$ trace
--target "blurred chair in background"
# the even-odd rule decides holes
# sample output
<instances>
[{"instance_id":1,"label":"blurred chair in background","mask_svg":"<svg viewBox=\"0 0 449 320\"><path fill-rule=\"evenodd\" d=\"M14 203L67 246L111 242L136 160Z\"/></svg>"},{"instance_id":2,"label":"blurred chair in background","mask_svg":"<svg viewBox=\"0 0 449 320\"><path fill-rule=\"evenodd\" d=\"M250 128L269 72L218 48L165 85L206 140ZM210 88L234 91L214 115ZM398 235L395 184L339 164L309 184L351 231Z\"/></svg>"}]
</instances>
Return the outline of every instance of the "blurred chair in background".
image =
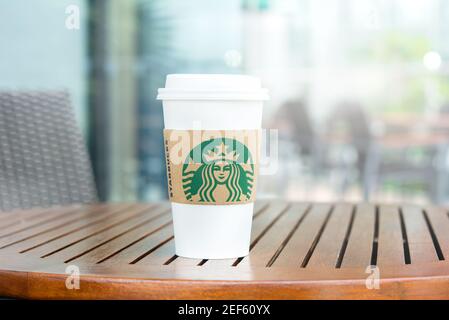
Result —
<instances>
[{"instance_id":1,"label":"blurred chair in background","mask_svg":"<svg viewBox=\"0 0 449 320\"><path fill-rule=\"evenodd\" d=\"M345 102L338 105L330 115L327 127L328 131L325 139L326 165L336 172L340 172L339 192L343 195L350 185L360 183L362 187L364 200L368 201L386 182L392 182L400 187L396 190L400 195L406 190L406 186L422 185L430 199L437 203L441 203L443 196L443 190L442 171L444 167L444 161L447 149L446 144L441 140L441 136L427 135L414 135L402 127L400 131L395 127L391 132L387 131L380 136L375 136L372 129L371 119L362 106L355 102Z\"/></svg>"},{"instance_id":2,"label":"blurred chair in background","mask_svg":"<svg viewBox=\"0 0 449 320\"><path fill-rule=\"evenodd\" d=\"M279 130L279 160L280 164L276 184L276 192L282 191L285 195L288 190L290 184L305 184L311 187L312 180L316 169L316 158L319 152L319 148L318 137L312 122L306 105L303 100L298 98L289 100L280 106L274 117L271 125Z\"/></svg>"},{"instance_id":3,"label":"blurred chair in background","mask_svg":"<svg viewBox=\"0 0 449 320\"><path fill-rule=\"evenodd\" d=\"M358 102L348 101L338 104L330 113L323 135L319 134L312 122L306 105L301 99L288 101L280 107L274 118L272 125L279 129L279 170L275 181L268 181L266 189L272 189L271 193L298 199L314 199L317 191L320 198L330 195L341 201L362 198L366 201L375 198L385 201L386 191L392 191L393 198L386 201L401 201L405 198L414 199L422 194L436 203L443 203L447 177L446 171L447 139L440 134L416 132L412 129L398 124L392 127L384 126L384 133L373 129L375 124L368 113Z\"/></svg>"},{"instance_id":4,"label":"blurred chair in background","mask_svg":"<svg viewBox=\"0 0 449 320\"><path fill-rule=\"evenodd\" d=\"M69 101L69 94L63 91L0 91L0 211L5 211L20 208L45 207L76 203L89 203L97 201L97 194L90 164L80 130L77 126L72 108Z\"/></svg>"},{"instance_id":5,"label":"blurred chair in background","mask_svg":"<svg viewBox=\"0 0 449 320\"><path fill-rule=\"evenodd\" d=\"M374 192L382 185L389 182L399 186L398 190L402 198L411 199L414 195L410 194L405 197L403 195L411 192L417 193L416 188L422 188L423 192L433 203L440 204L445 200L445 187L447 176L446 170L447 146L447 138L440 134L429 131L422 133L405 132L401 133L390 133L386 132L383 136L378 138L372 146L370 155L367 160L364 178L364 189L367 196L371 195Z\"/></svg>"},{"instance_id":6,"label":"blurred chair in background","mask_svg":"<svg viewBox=\"0 0 449 320\"><path fill-rule=\"evenodd\" d=\"M342 197L351 184L362 180L365 169L366 162L372 147L373 138L371 132L369 119L363 108L356 102L342 102L335 107L331 112L327 122L323 144L324 155L322 158L322 166L327 168L338 175L338 191ZM364 195L365 200L368 197Z\"/></svg>"},{"instance_id":7,"label":"blurred chair in background","mask_svg":"<svg viewBox=\"0 0 449 320\"><path fill-rule=\"evenodd\" d=\"M445 116L449 115L449 102L447 102L443 104L440 108L440 114L444 116Z\"/></svg>"},{"instance_id":8,"label":"blurred chair in background","mask_svg":"<svg viewBox=\"0 0 449 320\"><path fill-rule=\"evenodd\" d=\"M308 162L313 160L319 146L319 138L314 127L307 107L304 101L300 99L295 100L290 100L283 104L275 115L274 121L276 126L280 131L280 138L287 140L291 140L295 145L302 158L306 158Z\"/></svg>"}]
</instances>

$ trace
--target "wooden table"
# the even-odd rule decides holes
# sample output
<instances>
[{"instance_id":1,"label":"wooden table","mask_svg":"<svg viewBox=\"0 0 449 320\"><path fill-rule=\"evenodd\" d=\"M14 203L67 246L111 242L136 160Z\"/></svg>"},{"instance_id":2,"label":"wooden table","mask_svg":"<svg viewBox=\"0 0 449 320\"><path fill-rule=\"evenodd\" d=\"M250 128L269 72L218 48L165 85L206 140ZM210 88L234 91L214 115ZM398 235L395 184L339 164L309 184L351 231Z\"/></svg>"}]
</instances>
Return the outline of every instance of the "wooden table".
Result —
<instances>
[{"instance_id":1,"label":"wooden table","mask_svg":"<svg viewBox=\"0 0 449 320\"><path fill-rule=\"evenodd\" d=\"M25 298L138 299L240 299L335 299L378 299L449 298L449 257L449 217L446 209L434 207L358 204L323 204L289 203L278 201L256 203L251 242L251 252L248 257L226 260L198 260L175 257L171 216L168 203L148 204L105 204L28 210L0 214L0 296ZM80 272L80 287L76 289L76 270Z\"/></svg>"}]
</instances>

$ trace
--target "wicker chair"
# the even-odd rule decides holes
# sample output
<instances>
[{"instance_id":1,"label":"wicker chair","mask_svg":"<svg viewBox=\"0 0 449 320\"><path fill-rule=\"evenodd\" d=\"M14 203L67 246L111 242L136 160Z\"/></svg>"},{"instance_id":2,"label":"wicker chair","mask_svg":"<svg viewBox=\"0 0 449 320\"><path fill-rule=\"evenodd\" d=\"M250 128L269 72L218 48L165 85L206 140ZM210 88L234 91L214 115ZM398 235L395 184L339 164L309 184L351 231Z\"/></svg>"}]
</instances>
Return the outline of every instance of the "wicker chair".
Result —
<instances>
[{"instance_id":1,"label":"wicker chair","mask_svg":"<svg viewBox=\"0 0 449 320\"><path fill-rule=\"evenodd\" d=\"M68 93L63 91L0 91L0 211L6 211L19 208L46 207L76 203L89 203L98 201L90 163L80 131L76 124Z\"/></svg>"}]
</instances>

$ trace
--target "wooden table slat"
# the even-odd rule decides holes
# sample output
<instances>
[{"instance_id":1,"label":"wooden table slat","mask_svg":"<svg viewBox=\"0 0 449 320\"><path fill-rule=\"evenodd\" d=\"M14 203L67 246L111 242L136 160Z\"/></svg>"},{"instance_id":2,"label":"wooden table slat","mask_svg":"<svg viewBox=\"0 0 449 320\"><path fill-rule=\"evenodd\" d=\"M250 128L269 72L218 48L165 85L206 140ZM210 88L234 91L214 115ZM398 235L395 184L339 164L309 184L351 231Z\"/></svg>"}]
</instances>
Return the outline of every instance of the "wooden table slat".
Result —
<instances>
[{"instance_id":1,"label":"wooden table slat","mask_svg":"<svg viewBox=\"0 0 449 320\"><path fill-rule=\"evenodd\" d=\"M388 265L401 265L405 264L403 242L399 213L397 206L386 206L384 205L379 207L379 226L378 249L377 265L381 266Z\"/></svg>"},{"instance_id":2,"label":"wooden table slat","mask_svg":"<svg viewBox=\"0 0 449 320\"><path fill-rule=\"evenodd\" d=\"M251 251L252 254L245 258L239 263L238 267L249 266L266 266L275 255L278 249L280 249L284 241L293 227L305 212L307 208L307 204L295 204L284 208L279 214L279 218L264 235L260 239Z\"/></svg>"},{"instance_id":3,"label":"wooden table slat","mask_svg":"<svg viewBox=\"0 0 449 320\"><path fill-rule=\"evenodd\" d=\"M170 216L166 211L162 211L158 215L154 216L145 214L135 216L109 229L94 235L94 236L76 242L67 247L61 247L57 248L58 252L49 251L45 253L47 254L51 253L52 258L60 259L65 262L71 261L76 257L100 245L106 244L106 243L124 235L139 228L156 228L160 224L152 225L154 221L161 222L157 220L164 215L168 217ZM164 219L162 223L167 222ZM62 250L58 250L62 248Z\"/></svg>"},{"instance_id":4,"label":"wooden table slat","mask_svg":"<svg viewBox=\"0 0 449 320\"><path fill-rule=\"evenodd\" d=\"M60 214L61 209L64 209L60 207L53 208L40 208L24 210L17 210L10 212L0 212L0 231L11 226L14 224L18 224L21 223L22 225L27 221L35 220L41 218L51 215Z\"/></svg>"},{"instance_id":5,"label":"wooden table slat","mask_svg":"<svg viewBox=\"0 0 449 320\"><path fill-rule=\"evenodd\" d=\"M438 261L438 258L424 217L422 209L416 206L403 206L402 209L408 241L408 245L410 252L411 263L417 263Z\"/></svg>"},{"instance_id":6,"label":"wooden table slat","mask_svg":"<svg viewBox=\"0 0 449 320\"><path fill-rule=\"evenodd\" d=\"M0 233L0 240L7 241L6 239L10 239L14 236L19 236L24 234L28 234L37 230L41 230L52 226L53 225L62 223L73 220L74 218L78 219L98 210L104 206L91 208L89 207L71 207L63 209L60 212L56 210L55 211L51 211L52 215L45 215L40 219L30 221L32 220L21 219L19 224L15 225L11 228L5 229Z\"/></svg>"},{"instance_id":7,"label":"wooden table slat","mask_svg":"<svg viewBox=\"0 0 449 320\"><path fill-rule=\"evenodd\" d=\"M139 265L144 265L148 264L160 266L163 266L166 262L175 257L175 243L174 239L171 239L158 248L153 252L136 263ZM196 261L198 260L196 259L192 259Z\"/></svg>"},{"instance_id":8,"label":"wooden table slat","mask_svg":"<svg viewBox=\"0 0 449 320\"><path fill-rule=\"evenodd\" d=\"M336 205L328 223L327 224L325 229L308 264L308 267L334 268L336 265L342 250L343 245L348 228L355 209L353 205L347 204L339 204L341 205Z\"/></svg>"},{"instance_id":9,"label":"wooden table slat","mask_svg":"<svg viewBox=\"0 0 449 320\"><path fill-rule=\"evenodd\" d=\"M447 209L432 207L428 207L430 208L426 208L426 214L427 214L441 250L442 256L445 260L449 260L449 215Z\"/></svg>"},{"instance_id":10,"label":"wooden table slat","mask_svg":"<svg viewBox=\"0 0 449 320\"><path fill-rule=\"evenodd\" d=\"M107 239L100 243L105 243L100 246L97 244L95 249L85 247L87 248L83 251L87 253L71 261L75 263L95 263L114 253L114 252L127 246L137 240L142 239L160 231L163 228L171 225L171 216L168 210L162 210L168 214L163 214L157 218L148 223L145 223L125 234L116 238L111 240ZM83 252L77 254L82 254Z\"/></svg>"},{"instance_id":11,"label":"wooden table slat","mask_svg":"<svg viewBox=\"0 0 449 320\"><path fill-rule=\"evenodd\" d=\"M295 208L298 213L295 220L289 222L286 226L291 231L292 227L297 223L297 228L292 235L277 258L273 263L273 266L277 267L290 266L298 268L303 264L308 253L312 246L314 239L316 239L318 232L323 225L327 216L331 213L332 206L325 204L323 205L315 205L311 208L305 207Z\"/></svg>"},{"instance_id":12,"label":"wooden table slat","mask_svg":"<svg viewBox=\"0 0 449 320\"><path fill-rule=\"evenodd\" d=\"M153 261L154 254L159 248L165 245L169 242L173 242L173 225L171 224L164 227L157 232L152 234L147 237L128 247L127 246L119 248L111 254L101 258L98 262L104 259L108 259L103 262L118 264L122 263L127 264L152 264L161 266L163 263L157 263L155 258ZM174 253L174 246L171 252ZM149 258L146 260L142 260L147 257Z\"/></svg>"},{"instance_id":13,"label":"wooden table slat","mask_svg":"<svg viewBox=\"0 0 449 320\"><path fill-rule=\"evenodd\" d=\"M98 210L92 211L88 211L83 218L76 217L68 221L58 221L54 223L47 224L39 229L30 230L24 233L19 233L7 238L3 241L0 241L0 248L12 248L20 252L23 250L29 250L34 247L39 245L44 242L49 241L57 237L63 237L63 235L73 233L74 231L83 229L83 228L104 222L109 221L114 215L118 214L130 207L123 204L123 206L114 206L114 209L110 209L103 207L99 207Z\"/></svg>"},{"instance_id":14,"label":"wooden table slat","mask_svg":"<svg viewBox=\"0 0 449 320\"><path fill-rule=\"evenodd\" d=\"M375 222L375 205L363 203L357 206L351 234L348 240L348 244L346 250L342 263L342 267L359 267L363 269L370 265L371 261L373 243Z\"/></svg>"},{"instance_id":15,"label":"wooden table slat","mask_svg":"<svg viewBox=\"0 0 449 320\"><path fill-rule=\"evenodd\" d=\"M109 219L104 223L99 225L95 224L88 224L87 227L71 232L70 233L71 227L67 235L67 230L61 230L60 235L65 235L61 238L58 238L54 241L50 241L43 239L41 239L43 244L28 252L27 254L40 257L59 249L92 237L98 234L105 233L113 228L120 229L120 225L126 222L146 215L149 210L151 210L149 206L142 207L134 207L122 214L115 215Z\"/></svg>"}]
</instances>

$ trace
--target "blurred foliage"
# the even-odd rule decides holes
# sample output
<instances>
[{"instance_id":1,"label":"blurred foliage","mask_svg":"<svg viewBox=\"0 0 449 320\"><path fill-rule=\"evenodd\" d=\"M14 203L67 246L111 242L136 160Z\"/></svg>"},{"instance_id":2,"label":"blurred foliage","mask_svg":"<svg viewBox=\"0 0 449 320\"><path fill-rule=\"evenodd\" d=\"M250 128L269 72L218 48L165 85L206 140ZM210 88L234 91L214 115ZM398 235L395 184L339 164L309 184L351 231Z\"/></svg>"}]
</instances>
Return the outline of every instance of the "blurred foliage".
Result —
<instances>
[{"instance_id":1,"label":"blurred foliage","mask_svg":"<svg viewBox=\"0 0 449 320\"><path fill-rule=\"evenodd\" d=\"M389 97L388 96L386 100L382 105L381 112L386 113L402 113L407 114L420 113L424 112L425 107L426 103L426 95L424 85L425 80L420 77L412 77L414 76L405 79L401 79L400 89L395 90L401 90L401 94L394 94Z\"/></svg>"},{"instance_id":2,"label":"blurred foliage","mask_svg":"<svg viewBox=\"0 0 449 320\"><path fill-rule=\"evenodd\" d=\"M381 32L361 37L358 45L351 49L350 56L351 60L364 63L370 61L385 64L403 62L414 62L421 61L423 55L431 49L430 41L427 36L414 33L409 34L402 31L388 30L389 31Z\"/></svg>"},{"instance_id":3,"label":"blurred foliage","mask_svg":"<svg viewBox=\"0 0 449 320\"><path fill-rule=\"evenodd\" d=\"M372 49L370 50L371 56L367 56L364 58L369 58L383 63L396 62L394 63L400 62L421 61L423 55L431 49L430 40L424 35L420 35L415 33L409 34L397 31L387 31L378 36L369 47Z\"/></svg>"},{"instance_id":4,"label":"blurred foliage","mask_svg":"<svg viewBox=\"0 0 449 320\"><path fill-rule=\"evenodd\" d=\"M439 92L444 100L443 103L449 103L449 78L445 75L438 75L437 78L439 86Z\"/></svg>"},{"instance_id":5,"label":"blurred foliage","mask_svg":"<svg viewBox=\"0 0 449 320\"><path fill-rule=\"evenodd\" d=\"M431 51L431 43L427 36L415 33L409 33L392 30L388 30L377 35L369 39L365 39L363 49L358 52L357 56L362 61L370 61L393 67L400 65L406 66L407 64L413 68L401 72L398 68L398 72L395 76L395 82L388 94L382 97L373 108L373 113L422 113L426 105L426 96L425 87L426 83L432 75L425 76L415 74L416 71L412 65L422 67L422 58L426 52ZM449 82L441 80L440 83L444 84L444 88L449 98Z\"/></svg>"}]
</instances>

